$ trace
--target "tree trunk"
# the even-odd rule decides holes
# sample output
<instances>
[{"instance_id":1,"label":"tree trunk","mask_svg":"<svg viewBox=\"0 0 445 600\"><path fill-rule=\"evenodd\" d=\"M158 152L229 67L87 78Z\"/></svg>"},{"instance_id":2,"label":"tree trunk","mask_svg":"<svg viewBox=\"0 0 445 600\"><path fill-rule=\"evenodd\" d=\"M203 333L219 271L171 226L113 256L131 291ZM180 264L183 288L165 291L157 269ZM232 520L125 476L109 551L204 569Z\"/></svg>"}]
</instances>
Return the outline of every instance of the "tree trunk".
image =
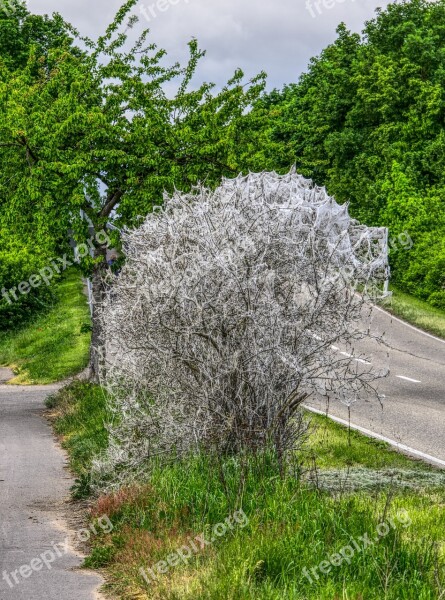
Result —
<instances>
[{"instance_id":1,"label":"tree trunk","mask_svg":"<svg viewBox=\"0 0 445 600\"><path fill-rule=\"evenodd\" d=\"M103 334L101 322L101 312L106 290L105 276L108 269L106 258L106 248L96 248L95 253L95 260L102 256L102 261L95 265L92 276L92 334L90 354L90 374L91 378L94 382L98 383L104 372L105 364L105 340Z\"/></svg>"}]
</instances>

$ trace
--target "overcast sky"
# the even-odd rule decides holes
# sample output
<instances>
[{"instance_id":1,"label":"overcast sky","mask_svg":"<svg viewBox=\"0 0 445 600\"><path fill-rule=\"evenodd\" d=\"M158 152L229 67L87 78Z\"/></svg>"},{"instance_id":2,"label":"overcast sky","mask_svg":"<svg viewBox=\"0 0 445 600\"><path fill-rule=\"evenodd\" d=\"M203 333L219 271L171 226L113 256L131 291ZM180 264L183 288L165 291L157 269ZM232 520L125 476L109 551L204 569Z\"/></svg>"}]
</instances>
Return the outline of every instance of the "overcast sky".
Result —
<instances>
[{"instance_id":1,"label":"overcast sky","mask_svg":"<svg viewBox=\"0 0 445 600\"><path fill-rule=\"evenodd\" d=\"M305 71L309 60L335 39L335 28L343 20L351 31L361 32L365 21L373 17L376 6L387 6L388 0L168 0L142 0L132 11L140 16L139 28L150 27L153 41L167 50L173 60L184 59L187 54L187 41L194 36L198 39L201 48L207 50L207 55L201 62L199 73L200 79L214 82L220 85L227 81L237 67L241 67L249 77L264 69L268 75L268 87L282 87L284 83L296 82L301 73ZM121 0L28 0L28 7L32 12L43 13L59 12L83 33L91 37L99 35L112 20L115 13L122 3Z\"/></svg>"}]
</instances>

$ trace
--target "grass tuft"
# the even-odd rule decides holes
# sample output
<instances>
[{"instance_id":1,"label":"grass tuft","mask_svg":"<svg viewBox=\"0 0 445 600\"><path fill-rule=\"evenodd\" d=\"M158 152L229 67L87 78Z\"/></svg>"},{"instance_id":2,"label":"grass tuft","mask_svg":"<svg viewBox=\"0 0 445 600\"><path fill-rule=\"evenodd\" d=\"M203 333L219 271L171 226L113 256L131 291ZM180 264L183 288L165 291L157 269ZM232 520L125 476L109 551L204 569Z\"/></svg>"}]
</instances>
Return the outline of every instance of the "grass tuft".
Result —
<instances>
[{"instance_id":1,"label":"grass tuft","mask_svg":"<svg viewBox=\"0 0 445 600\"><path fill-rule=\"evenodd\" d=\"M108 433L105 427L105 423L107 419L106 398L104 392L99 386L80 381L75 381L47 399L45 404L50 411L49 415L56 433L61 438L62 446L69 452L70 465L77 477L76 484L77 498L90 495L89 478L91 463L95 455L108 446Z\"/></svg>"}]
</instances>

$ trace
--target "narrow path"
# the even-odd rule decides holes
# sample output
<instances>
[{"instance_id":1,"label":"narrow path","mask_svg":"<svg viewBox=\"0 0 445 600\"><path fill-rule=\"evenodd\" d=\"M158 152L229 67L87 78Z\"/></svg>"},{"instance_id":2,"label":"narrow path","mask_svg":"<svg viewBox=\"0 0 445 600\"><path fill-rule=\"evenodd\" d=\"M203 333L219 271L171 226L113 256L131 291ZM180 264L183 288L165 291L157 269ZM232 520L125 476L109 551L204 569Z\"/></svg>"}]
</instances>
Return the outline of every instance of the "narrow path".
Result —
<instances>
[{"instance_id":1,"label":"narrow path","mask_svg":"<svg viewBox=\"0 0 445 600\"><path fill-rule=\"evenodd\" d=\"M48 393L56 390L58 386L36 386L24 387L0 385L0 600L92 600L99 597L96 591L102 582L99 576L78 570L82 559L71 547L64 515L66 511L72 479L67 469L65 456L54 441L51 429L44 417L44 400Z\"/></svg>"}]
</instances>

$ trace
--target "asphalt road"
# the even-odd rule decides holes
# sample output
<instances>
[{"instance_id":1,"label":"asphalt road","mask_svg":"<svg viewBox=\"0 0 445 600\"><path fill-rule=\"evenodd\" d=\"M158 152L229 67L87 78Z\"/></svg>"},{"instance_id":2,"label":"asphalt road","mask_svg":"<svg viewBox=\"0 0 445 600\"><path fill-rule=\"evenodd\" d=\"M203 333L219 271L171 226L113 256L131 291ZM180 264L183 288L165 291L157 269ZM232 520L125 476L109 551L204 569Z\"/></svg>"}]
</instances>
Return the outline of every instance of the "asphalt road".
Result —
<instances>
[{"instance_id":1,"label":"asphalt road","mask_svg":"<svg viewBox=\"0 0 445 600\"><path fill-rule=\"evenodd\" d=\"M385 395L382 407L376 402L357 401L351 408L350 423L359 426L445 462L445 342L418 330L376 308L373 312L370 332L375 335L384 334L385 345L380 345L373 341L362 342L355 348L338 347L337 352L348 354L371 363L374 368L381 369L390 368L389 376L379 381L376 386L379 392ZM339 402L331 400L329 406L329 414L348 421L348 408ZM327 409L324 399L313 399L306 404L323 411ZM357 361L359 367L365 368L365 363Z\"/></svg>"},{"instance_id":2,"label":"asphalt road","mask_svg":"<svg viewBox=\"0 0 445 600\"><path fill-rule=\"evenodd\" d=\"M77 570L82 560L70 544L65 517L72 479L66 467L65 457L54 441L52 432L43 415L44 409L43 401L50 391L58 386L43 386L21 387L0 385L0 600L92 600L98 597L96 590L102 582L98 576Z\"/></svg>"}]
</instances>

